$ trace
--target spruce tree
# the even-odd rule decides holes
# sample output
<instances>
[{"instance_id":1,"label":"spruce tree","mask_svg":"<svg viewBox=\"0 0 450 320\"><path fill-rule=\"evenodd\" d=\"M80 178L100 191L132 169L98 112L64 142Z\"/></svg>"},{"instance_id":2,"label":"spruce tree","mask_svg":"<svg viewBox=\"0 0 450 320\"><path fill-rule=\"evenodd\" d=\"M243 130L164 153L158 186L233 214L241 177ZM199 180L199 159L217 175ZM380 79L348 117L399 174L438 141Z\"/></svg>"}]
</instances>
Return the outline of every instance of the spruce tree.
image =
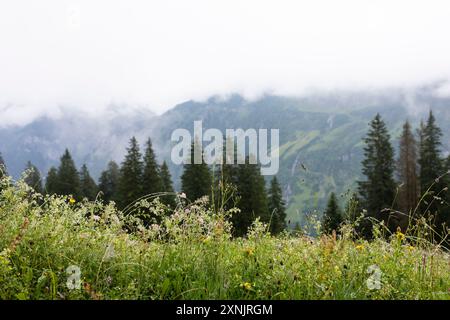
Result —
<instances>
[{"instance_id":1,"label":"spruce tree","mask_svg":"<svg viewBox=\"0 0 450 320\"><path fill-rule=\"evenodd\" d=\"M413 214L417 206L419 194L419 185L417 169L417 144L408 121L406 121L403 127L403 130L400 138L399 149L399 155L396 168L400 186L398 196L398 207L400 212L397 216L398 223L402 230L405 230L409 224L411 214Z\"/></svg>"},{"instance_id":2,"label":"spruce tree","mask_svg":"<svg viewBox=\"0 0 450 320\"><path fill-rule=\"evenodd\" d=\"M247 157L245 164L238 165L237 172L237 185L238 201L237 206L240 210L240 212L233 215L231 219L235 236L244 236L253 222L258 216L262 222L269 223L270 217L267 195L264 178L261 174L259 164L249 164L249 157Z\"/></svg>"},{"instance_id":3,"label":"spruce tree","mask_svg":"<svg viewBox=\"0 0 450 320\"><path fill-rule=\"evenodd\" d=\"M51 167L48 172L47 175L45 185L45 193L48 194L56 194L58 189L58 172L56 168L55 167Z\"/></svg>"},{"instance_id":4,"label":"spruce tree","mask_svg":"<svg viewBox=\"0 0 450 320\"><path fill-rule=\"evenodd\" d=\"M118 204L121 209L123 209L144 195L143 191L142 182L143 165L140 152L139 145L135 137L132 137L130 141L129 146L127 149L127 153L120 169L120 175L118 187Z\"/></svg>"},{"instance_id":5,"label":"spruce tree","mask_svg":"<svg viewBox=\"0 0 450 320\"><path fill-rule=\"evenodd\" d=\"M191 158L188 163L184 165L184 169L183 173L181 177L182 186L182 190L190 201L194 201L204 196L209 196L211 192L212 179L210 170L208 166L204 160L203 151L199 143L196 142L191 144ZM194 163L195 155L197 153L197 158L201 159L201 163L197 164Z\"/></svg>"},{"instance_id":6,"label":"spruce tree","mask_svg":"<svg viewBox=\"0 0 450 320\"><path fill-rule=\"evenodd\" d=\"M281 188L275 175L271 181L269 190L268 194L269 212L271 215L271 219L270 230L272 234L277 234L286 229L286 221L285 203L283 199L282 192Z\"/></svg>"},{"instance_id":7,"label":"spruce tree","mask_svg":"<svg viewBox=\"0 0 450 320\"><path fill-rule=\"evenodd\" d=\"M83 165L80 171L80 185L81 197L85 198L91 201L96 199L98 192L98 188L94 180L90 175L89 171L85 163Z\"/></svg>"},{"instance_id":8,"label":"spruce tree","mask_svg":"<svg viewBox=\"0 0 450 320\"><path fill-rule=\"evenodd\" d=\"M160 175L160 169L157 163L155 154L152 147L152 143L150 137L147 142L144 157L144 164L142 180L143 186L143 194L154 194L163 191L162 181Z\"/></svg>"},{"instance_id":9,"label":"spruce tree","mask_svg":"<svg viewBox=\"0 0 450 320\"><path fill-rule=\"evenodd\" d=\"M25 183L29 186L34 189L34 191L41 194L43 193L43 189L41 177L40 173L36 166L35 166L29 161L28 160L26 167L27 174L24 180Z\"/></svg>"},{"instance_id":10,"label":"spruce tree","mask_svg":"<svg viewBox=\"0 0 450 320\"><path fill-rule=\"evenodd\" d=\"M161 164L160 174L162 185L162 191L168 193L161 198L161 201L172 208L175 208L176 206L174 191L170 172L166 162L164 161L162 165Z\"/></svg>"},{"instance_id":11,"label":"spruce tree","mask_svg":"<svg viewBox=\"0 0 450 320\"><path fill-rule=\"evenodd\" d=\"M72 195L74 198L79 199L81 198L80 183L79 175L74 162L70 153L67 148L60 161L60 166L58 167L57 178L56 193L60 195Z\"/></svg>"},{"instance_id":12,"label":"spruce tree","mask_svg":"<svg viewBox=\"0 0 450 320\"><path fill-rule=\"evenodd\" d=\"M390 213L384 209L392 207L395 196L396 184L394 180L394 151L390 141L390 136L384 122L378 113L370 123L370 129L365 139L364 156L362 163L362 172L366 179L358 182L359 186L359 191L363 204L369 215L379 221L383 220L389 222ZM370 237L370 234L365 235Z\"/></svg>"},{"instance_id":13,"label":"spruce tree","mask_svg":"<svg viewBox=\"0 0 450 320\"><path fill-rule=\"evenodd\" d=\"M420 189L423 196L423 200L420 207L421 214L428 217L432 215L436 218L437 224L441 219L440 215L442 212L442 199L447 198L446 187L446 179L444 178L439 179L440 176L444 174L445 170L443 162L440 156L441 138L442 134L441 130L436 124L435 118L431 110L430 110L428 119L425 125L422 124L420 130L419 162L420 172Z\"/></svg>"},{"instance_id":14,"label":"spruce tree","mask_svg":"<svg viewBox=\"0 0 450 320\"><path fill-rule=\"evenodd\" d=\"M322 232L325 234L330 234L334 231L339 233L339 228L343 220L342 214L340 209L338 205L336 197L334 193L331 193L327 206L326 210L323 215L322 226Z\"/></svg>"},{"instance_id":15,"label":"spruce tree","mask_svg":"<svg viewBox=\"0 0 450 320\"><path fill-rule=\"evenodd\" d=\"M110 161L108 164L107 169L101 173L99 180L99 190L102 192L105 202L116 201L117 191L119 181L120 169L116 162Z\"/></svg>"}]
</instances>

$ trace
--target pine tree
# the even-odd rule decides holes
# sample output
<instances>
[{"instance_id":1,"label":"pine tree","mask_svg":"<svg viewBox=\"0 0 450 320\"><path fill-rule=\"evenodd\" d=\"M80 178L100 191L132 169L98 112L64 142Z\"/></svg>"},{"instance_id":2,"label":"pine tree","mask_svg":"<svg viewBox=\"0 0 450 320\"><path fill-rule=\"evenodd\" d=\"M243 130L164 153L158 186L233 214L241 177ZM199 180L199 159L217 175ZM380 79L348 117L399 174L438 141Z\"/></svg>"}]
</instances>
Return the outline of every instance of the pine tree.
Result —
<instances>
[{"instance_id":1,"label":"pine tree","mask_svg":"<svg viewBox=\"0 0 450 320\"><path fill-rule=\"evenodd\" d=\"M117 191L119 181L120 171L119 167L116 162L110 161L106 170L102 172L99 181L99 189L103 194L103 199L107 202L112 201L116 201Z\"/></svg>"},{"instance_id":2,"label":"pine tree","mask_svg":"<svg viewBox=\"0 0 450 320\"><path fill-rule=\"evenodd\" d=\"M190 162L184 165L184 169L183 173L181 177L182 186L182 190L186 195L187 198L192 201L196 200L204 196L209 196L211 192L212 179L210 170L207 164L204 162L203 151L200 146L200 144L196 142L191 144L191 157ZM201 163L197 164L193 163L195 158L202 159ZM197 152L197 157L194 156Z\"/></svg>"},{"instance_id":3,"label":"pine tree","mask_svg":"<svg viewBox=\"0 0 450 320\"><path fill-rule=\"evenodd\" d=\"M365 158L362 162L362 172L367 179L364 181L359 181L359 192L361 196L363 205L366 208L369 215L380 221L389 222L389 213L383 209L392 207L395 196L396 185L394 179L394 151L390 142L390 137L387 128L380 115L378 113L370 123L370 128L365 140L364 154ZM370 237L370 234L365 235Z\"/></svg>"},{"instance_id":4,"label":"pine tree","mask_svg":"<svg viewBox=\"0 0 450 320\"><path fill-rule=\"evenodd\" d=\"M250 225L258 216L262 222L269 223L270 217L267 195L264 178L261 174L259 164L249 164L249 157L247 157L245 164L240 164L237 169L237 194L239 199L237 205L241 212L235 214L230 218L233 225L234 236L242 236L246 234Z\"/></svg>"},{"instance_id":5,"label":"pine tree","mask_svg":"<svg viewBox=\"0 0 450 320\"><path fill-rule=\"evenodd\" d=\"M83 165L80 171L80 183L81 197L86 198L91 201L96 199L98 192L98 188L94 180L90 175L89 171L85 163Z\"/></svg>"},{"instance_id":6,"label":"pine tree","mask_svg":"<svg viewBox=\"0 0 450 320\"><path fill-rule=\"evenodd\" d=\"M143 194L154 194L163 191L162 181L160 175L160 169L157 163L155 154L152 148L152 143L150 137L147 142L146 148L144 156L144 164L142 181L143 185Z\"/></svg>"},{"instance_id":7,"label":"pine tree","mask_svg":"<svg viewBox=\"0 0 450 320\"><path fill-rule=\"evenodd\" d=\"M441 202L440 198L447 198L446 189L446 183L445 178L438 179L445 171L444 165L440 156L441 138L442 134L441 130L437 125L432 111L430 110L428 119L425 125L422 124L419 132L420 140L419 152L420 182L420 188L421 192L424 196L420 208L421 214L426 216L435 215L437 224L441 219L440 214L442 214Z\"/></svg>"},{"instance_id":8,"label":"pine tree","mask_svg":"<svg viewBox=\"0 0 450 320\"><path fill-rule=\"evenodd\" d=\"M330 197L328 201L327 208L323 215L322 226L322 232L325 234L330 234L334 231L339 233L339 228L343 220L342 214L340 209L338 205L336 197L334 193L331 193Z\"/></svg>"},{"instance_id":9,"label":"pine tree","mask_svg":"<svg viewBox=\"0 0 450 320\"><path fill-rule=\"evenodd\" d=\"M271 182L268 194L269 212L272 216L271 219L270 230L272 234L277 234L286 229L286 221L285 203L283 199L282 192L281 188L275 175L271 181Z\"/></svg>"},{"instance_id":10,"label":"pine tree","mask_svg":"<svg viewBox=\"0 0 450 320\"><path fill-rule=\"evenodd\" d=\"M144 195L142 185L143 164L141 158L142 157L140 152L139 145L135 137L132 137L128 148L127 149L127 153L120 169L120 175L118 187L118 206L123 209Z\"/></svg>"},{"instance_id":11,"label":"pine tree","mask_svg":"<svg viewBox=\"0 0 450 320\"><path fill-rule=\"evenodd\" d=\"M40 193L41 194L43 193L43 189L41 177L40 173L36 166L35 166L29 161L28 160L26 167L27 175L24 180L25 183L29 186L33 188L36 193Z\"/></svg>"},{"instance_id":12,"label":"pine tree","mask_svg":"<svg viewBox=\"0 0 450 320\"><path fill-rule=\"evenodd\" d=\"M48 194L56 194L58 189L58 173L56 168L55 167L51 167L47 174L45 186L45 193Z\"/></svg>"},{"instance_id":13,"label":"pine tree","mask_svg":"<svg viewBox=\"0 0 450 320\"><path fill-rule=\"evenodd\" d=\"M79 199L81 198L80 183L79 175L74 162L70 153L67 148L60 161L60 166L58 167L57 178L56 193L60 195L72 195L74 198Z\"/></svg>"},{"instance_id":14,"label":"pine tree","mask_svg":"<svg viewBox=\"0 0 450 320\"><path fill-rule=\"evenodd\" d=\"M162 191L168 193L168 194L163 196L161 199L162 202L172 208L176 208L176 204L173 186L172 185L172 181L170 172L166 162L164 161L162 165L160 170L160 174L162 185Z\"/></svg>"},{"instance_id":15,"label":"pine tree","mask_svg":"<svg viewBox=\"0 0 450 320\"><path fill-rule=\"evenodd\" d=\"M403 231L408 224L409 218L417 206L419 194L419 183L417 173L417 144L408 121L406 121L403 127L402 134L400 138L399 151L399 157L397 161L397 175L399 180L400 186L398 197L398 204L399 210L403 213L398 218Z\"/></svg>"}]
</instances>

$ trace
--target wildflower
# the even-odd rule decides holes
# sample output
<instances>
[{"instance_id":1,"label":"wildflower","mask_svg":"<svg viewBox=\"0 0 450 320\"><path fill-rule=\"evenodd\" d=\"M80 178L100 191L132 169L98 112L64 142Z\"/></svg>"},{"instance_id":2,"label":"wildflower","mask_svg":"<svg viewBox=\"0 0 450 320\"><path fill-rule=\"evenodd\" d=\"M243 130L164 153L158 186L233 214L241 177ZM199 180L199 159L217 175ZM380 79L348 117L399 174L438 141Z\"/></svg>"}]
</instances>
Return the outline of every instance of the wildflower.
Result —
<instances>
[{"instance_id":1,"label":"wildflower","mask_svg":"<svg viewBox=\"0 0 450 320\"><path fill-rule=\"evenodd\" d=\"M77 201L72 197L69 198L69 203L72 204L73 204Z\"/></svg>"},{"instance_id":2,"label":"wildflower","mask_svg":"<svg viewBox=\"0 0 450 320\"><path fill-rule=\"evenodd\" d=\"M96 215L93 215L92 218L94 221L99 221L100 220L100 216Z\"/></svg>"},{"instance_id":3,"label":"wildflower","mask_svg":"<svg viewBox=\"0 0 450 320\"><path fill-rule=\"evenodd\" d=\"M252 288L252 284L248 282L245 282L241 284L240 287L246 290L251 290Z\"/></svg>"},{"instance_id":4,"label":"wildflower","mask_svg":"<svg viewBox=\"0 0 450 320\"><path fill-rule=\"evenodd\" d=\"M208 236L206 237L202 240L203 243L206 244L210 242L210 237Z\"/></svg>"},{"instance_id":5,"label":"wildflower","mask_svg":"<svg viewBox=\"0 0 450 320\"><path fill-rule=\"evenodd\" d=\"M362 251L364 249L364 245L360 244L361 245L357 245L356 248L357 250Z\"/></svg>"},{"instance_id":6,"label":"wildflower","mask_svg":"<svg viewBox=\"0 0 450 320\"><path fill-rule=\"evenodd\" d=\"M415 247L414 246L408 245L407 248L410 252L411 251L415 250Z\"/></svg>"},{"instance_id":7,"label":"wildflower","mask_svg":"<svg viewBox=\"0 0 450 320\"><path fill-rule=\"evenodd\" d=\"M339 267L339 266L336 265L334 268L334 271L339 275L341 275L341 271Z\"/></svg>"},{"instance_id":8,"label":"wildflower","mask_svg":"<svg viewBox=\"0 0 450 320\"><path fill-rule=\"evenodd\" d=\"M251 248L248 248L244 249L244 251L248 256L252 256L254 254L254 250Z\"/></svg>"},{"instance_id":9,"label":"wildflower","mask_svg":"<svg viewBox=\"0 0 450 320\"><path fill-rule=\"evenodd\" d=\"M184 193L180 193L179 196L181 198L186 199L186 194Z\"/></svg>"},{"instance_id":10,"label":"wildflower","mask_svg":"<svg viewBox=\"0 0 450 320\"><path fill-rule=\"evenodd\" d=\"M396 236L399 241L401 241L405 239L405 234L401 233L403 232L397 231Z\"/></svg>"}]
</instances>

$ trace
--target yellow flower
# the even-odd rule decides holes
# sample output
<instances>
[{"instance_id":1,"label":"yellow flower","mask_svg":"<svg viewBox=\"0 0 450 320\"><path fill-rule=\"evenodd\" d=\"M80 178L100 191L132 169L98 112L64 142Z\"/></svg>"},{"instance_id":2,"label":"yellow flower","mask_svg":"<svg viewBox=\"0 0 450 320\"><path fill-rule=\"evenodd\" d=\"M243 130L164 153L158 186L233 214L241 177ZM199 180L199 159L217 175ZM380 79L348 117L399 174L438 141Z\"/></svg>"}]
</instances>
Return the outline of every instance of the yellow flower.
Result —
<instances>
[{"instance_id":1,"label":"yellow flower","mask_svg":"<svg viewBox=\"0 0 450 320\"><path fill-rule=\"evenodd\" d=\"M410 252L411 251L415 250L415 247L414 246L408 245L407 248Z\"/></svg>"},{"instance_id":2,"label":"yellow flower","mask_svg":"<svg viewBox=\"0 0 450 320\"><path fill-rule=\"evenodd\" d=\"M71 204L74 204L76 201L72 196L69 200L70 205Z\"/></svg>"},{"instance_id":3,"label":"yellow flower","mask_svg":"<svg viewBox=\"0 0 450 320\"><path fill-rule=\"evenodd\" d=\"M254 250L251 248L247 248L243 251L249 256L252 256L254 254Z\"/></svg>"},{"instance_id":4,"label":"yellow flower","mask_svg":"<svg viewBox=\"0 0 450 320\"><path fill-rule=\"evenodd\" d=\"M251 290L252 288L252 284L248 282L245 282L241 284L240 287L246 290Z\"/></svg>"},{"instance_id":5,"label":"yellow flower","mask_svg":"<svg viewBox=\"0 0 450 320\"><path fill-rule=\"evenodd\" d=\"M397 231L396 235L397 239L401 241L405 239L405 234L401 233L403 232Z\"/></svg>"},{"instance_id":6,"label":"yellow flower","mask_svg":"<svg viewBox=\"0 0 450 320\"><path fill-rule=\"evenodd\" d=\"M205 238L201 241L205 244L206 244L210 242L210 237L209 236L207 237L203 237Z\"/></svg>"},{"instance_id":7,"label":"yellow flower","mask_svg":"<svg viewBox=\"0 0 450 320\"><path fill-rule=\"evenodd\" d=\"M364 249L364 245L360 244L361 245L357 245L356 248L356 249L361 251L362 250Z\"/></svg>"}]
</instances>

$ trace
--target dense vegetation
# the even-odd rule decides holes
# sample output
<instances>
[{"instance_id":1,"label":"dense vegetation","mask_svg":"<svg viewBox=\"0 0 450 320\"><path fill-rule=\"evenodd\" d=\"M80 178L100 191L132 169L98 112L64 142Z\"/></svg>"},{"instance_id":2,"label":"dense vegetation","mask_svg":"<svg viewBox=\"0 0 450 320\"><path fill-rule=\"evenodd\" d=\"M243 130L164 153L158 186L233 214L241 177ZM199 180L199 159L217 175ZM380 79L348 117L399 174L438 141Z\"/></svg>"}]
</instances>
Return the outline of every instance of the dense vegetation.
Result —
<instances>
[{"instance_id":1,"label":"dense vegetation","mask_svg":"<svg viewBox=\"0 0 450 320\"><path fill-rule=\"evenodd\" d=\"M372 241L355 240L351 225L342 226L338 235L311 238L302 233L273 237L267 231L267 226L258 221L254 222L245 238L231 238L232 230L227 218L233 211L212 211L204 199L190 204L181 196L176 210L168 216L166 206L157 201L143 200L126 213L117 211L112 204L106 205L100 202L76 202L70 197L50 195L44 197L35 193L23 182L13 184L5 178L2 183L0 214L0 299L450 299L450 257L447 253L415 234L396 233L388 238L384 237L382 227L377 228ZM133 218L133 210L151 216L151 222L148 226Z\"/></svg>"},{"instance_id":2,"label":"dense vegetation","mask_svg":"<svg viewBox=\"0 0 450 320\"><path fill-rule=\"evenodd\" d=\"M0 278L5 285L0 292L2 298L259 298L263 299L284 298L386 298L449 298L450 272L448 228L450 213L448 191L450 159L441 157L440 144L441 133L431 111L427 122L420 125L416 139L409 122L405 122L400 140L399 154L396 160L386 125L378 113L371 122L368 133L364 141L363 180L358 182L358 191L338 196L348 198L345 209L341 211L337 195L332 192L322 217L308 216L309 223L287 232L285 206L277 178L273 177L268 189L258 164L208 166L204 163L197 165L185 164L180 194L173 192L171 176L166 163L158 165L150 138L142 155L137 140L133 137L121 166L111 161L96 185L85 164L78 171L68 149L63 155L59 167L49 169L44 188L37 168L29 162L22 181L14 182L7 175L1 157L0 214ZM192 144L191 157L198 153L202 159L203 151ZM82 273L76 285L66 280Z\"/></svg>"}]
</instances>

